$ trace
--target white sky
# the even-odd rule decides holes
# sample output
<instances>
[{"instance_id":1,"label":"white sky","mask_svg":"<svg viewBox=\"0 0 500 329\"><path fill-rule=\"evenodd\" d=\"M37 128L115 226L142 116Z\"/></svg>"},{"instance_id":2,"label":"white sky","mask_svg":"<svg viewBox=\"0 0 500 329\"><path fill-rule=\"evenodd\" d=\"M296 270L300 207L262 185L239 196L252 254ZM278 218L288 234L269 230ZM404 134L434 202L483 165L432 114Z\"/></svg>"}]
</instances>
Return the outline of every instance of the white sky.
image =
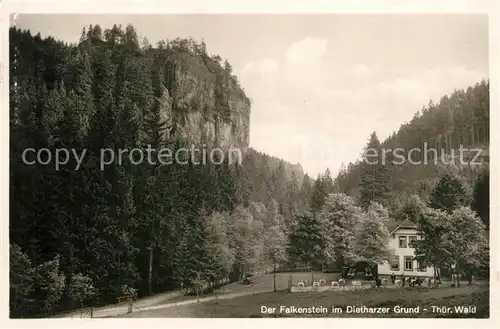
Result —
<instances>
[{"instance_id":1,"label":"white sky","mask_svg":"<svg viewBox=\"0 0 500 329\"><path fill-rule=\"evenodd\" d=\"M488 24L486 15L445 14L421 15L199 15L19 15L16 23L18 27L72 42L78 41L83 26L98 24L104 29L116 24L133 24L139 33L154 43L161 39L190 36L197 40L205 39L209 53L217 53L230 61L246 93L253 101L251 116L250 146L293 163L301 163L305 171L314 176L329 167L334 175L341 164L356 160L374 129L382 140L388 136L431 99L438 101L440 97L459 88L464 88L488 77Z\"/></svg>"}]
</instances>

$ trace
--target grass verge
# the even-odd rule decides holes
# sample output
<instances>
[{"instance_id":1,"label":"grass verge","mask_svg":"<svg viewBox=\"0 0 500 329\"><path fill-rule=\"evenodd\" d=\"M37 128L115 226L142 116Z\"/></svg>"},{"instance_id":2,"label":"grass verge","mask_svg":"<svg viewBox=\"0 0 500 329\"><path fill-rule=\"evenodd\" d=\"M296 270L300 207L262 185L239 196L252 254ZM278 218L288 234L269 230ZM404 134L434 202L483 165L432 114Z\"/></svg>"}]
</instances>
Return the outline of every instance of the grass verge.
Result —
<instances>
[{"instance_id":1,"label":"grass verge","mask_svg":"<svg viewBox=\"0 0 500 329\"><path fill-rule=\"evenodd\" d=\"M213 318L258 317L366 317L405 317L436 318L440 317L457 318L489 318L489 285L474 285L457 288L445 287L436 289L422 288L386 289L359 291L349 291L314 293L291 293L285 292L265 293L225 300L214 301L134 313L126 315L126 317L147 317L151 318L172 317L196 318L203 317ZM333 306L346 310L347 306L363 306L375 308L385 307L389 308L389 312L384 314L364 313L334 313L330 311ZM305 307L326 307L329 311L325 314L299 314L279 312L280 305L286 306ZM419 307L419 313L394 313L394 306L406 308L414 308ZM455 310L455 306L471 306L474 313L460 313ZM261 313L261 306L276 307L277 311L273 314ZM433 312L431 306L448 307L452 311L445 313Z\"/></svg>"}]
</instances>

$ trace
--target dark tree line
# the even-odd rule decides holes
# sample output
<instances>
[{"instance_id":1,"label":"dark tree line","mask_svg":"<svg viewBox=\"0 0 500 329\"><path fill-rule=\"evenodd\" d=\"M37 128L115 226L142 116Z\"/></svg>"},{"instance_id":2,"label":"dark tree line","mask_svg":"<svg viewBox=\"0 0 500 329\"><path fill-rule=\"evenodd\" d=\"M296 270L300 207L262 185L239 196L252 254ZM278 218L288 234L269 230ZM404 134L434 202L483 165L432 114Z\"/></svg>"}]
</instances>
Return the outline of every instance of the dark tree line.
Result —
<instances>
[{"instance_id":1,"label":"dark tree line","mask_svg":"<svg viewBox=\"0 0 500 329\"><path fill-rule=\"evenodd\" d=\"M239 93L245 102L249 102L232 73L229 62L221 63L220 55L208 56L204 42L182 39L161 41L153 48L147 39L140 41L134 28L117 26L103 30L97 25L83 29L80 41L76 44L67 44L14 28L10 30L11 61L10 150L10 166L11 316L28 316L52 313L85 305L94 306L116 302L116 298L133 288L143 295L186 287L211 287L236 280L246 271L265 269L278 260L275 246L265 231L284 232L287 219L306 206L300 200L309 199L310 181L301 168L250 149L245 153L242 165L228 163L200 165L189 164L153 165L146 163L135 165L127 161L120 165L114 162L100 170L101 149L168 148L174 151L189 146L189 138L180 138L177 132L184 127L187 112L202 108L210 112L203 115L229 118L228 91ZM215 104L186 104L182 98L182 85L179 78L192 62L204 68L215 80ZM87 152L81 165L73 156L58 170L48 165L25 165L21 157L26 148L68 149ZM262 244L270 247L259 253L255 249Z\"/></svg>"},{"instance_id":2,"label":"dark tree line","mask_svg":"<svg viewBox=\"0 0 500 329\"><path fill-rule=\"evenodd\" d=\"M482 81L466 90L458 90L448 96L444 96L437 104L431 102L416 113L411 121L404 124L385 141L380 142L374 132L370 137L367 148L393 150L401 148L400 154L407 156L409 150L418 149L423 152L412 152L412 162L421 161L421 165L407 162L401 164L392 153L387 153L385 165L371 165L362 160L342 166L340 171L334 180L335 189L360 200L361 204L365 207L371 199L389 207L391 214L395 215L412 195L417 195L425 201L432 197L431 193L444 168L451 166L464 185L462 195L469 194L467 205L471 205L478 213L486 224L488 223L487 206L489 195L488 175L489 157L489 81ZM465 149L483 149L482 155L472 163L475 151L465 152L461 161L459 151L460 145ZM437 154L432 151L425 153L429 149L437 149Z\"/></svg>"},{"instance_id":3,"label":"dark tree line","mask_svg":"<svg viewBox=\"0 0 500 329\"><path fill-rule=\"evenodd\" d=\"M423 263L443 269L447 273L480 274L487 277L489 266L488 250L489 208L489 83L483 81L465 91L457 91L450 96L443 97L439 105L431 104L416 115L411 122L403 125L399 131L381 143L375 132L371 134L360 161L343 166L333 182L328 171L318 176L313 185L310 203L311 212L299 214L294 219L290 239L295 242L289 246L290 258L311 266L325 265L343 269L360 261L375 265L389 259L386 246L388 232L407 218L415 223L424 240L416 246L417 259ZM413 148L424 150L424 143L428 143L427 148L437 148L439 161L425 163L422 155L420 166L410 163L398 164L390 154L384 159L382 150L401 148L406 152ZM454 151L460 147L485 150L475 163L462 163L458 160L471 161L475 153L460 159L452 159Z\"/></svg>"}]
</instances>

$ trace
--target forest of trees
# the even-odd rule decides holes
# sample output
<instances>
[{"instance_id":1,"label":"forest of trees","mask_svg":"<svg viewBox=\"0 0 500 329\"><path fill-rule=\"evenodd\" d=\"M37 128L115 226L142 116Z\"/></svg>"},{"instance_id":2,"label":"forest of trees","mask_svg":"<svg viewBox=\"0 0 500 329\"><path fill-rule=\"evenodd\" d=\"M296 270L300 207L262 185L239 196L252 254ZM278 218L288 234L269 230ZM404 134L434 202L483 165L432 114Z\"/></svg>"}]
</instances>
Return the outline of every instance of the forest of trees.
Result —
<instances>
[{"instance_id":1,"label":"forest of trees","mask_svg":"<svg viewBox=\"0 0 500 329\"><path fill-rule=\"evenodd\" d=\"M343 193L332 193L327 196L321 209L316 212L306 212L296 215L289 230L288 261L294 260L316 269L324 268L335 269L345 277L349 270L363 264L363 271L368 265L377 279L377 265L390 260L394 252L390 248L390 232L398 226L402 218L410 220L417 225L417 230L422 238L413 242L411 246L415 248L415 260L426 266L433 266L436 270L434 276L448 274L454 271L464 278L470 278L474 275L485 278L489 277L489 240L487 228L483 221L473 209L465 204L461 188L463 187L453 172L444 172L432 191L433 196L431 202L425 203L416 195L411 196L399 211L399 217L391 217L387 208L372 200L366 210L353 198Z\"/></svg>"},{"instance_id":2,"label":"forest of trees","mask_svg":"<svg viewBox=\"0 0 500 329\"><path fill-rule=\"evenodd\" d=\"M453 272L470 278L474 275L488 278L489 272L489 171L487 162L476 168L465 170L459 165L450 164L434 166L435 172L421 174L421 178L431 180L429 192L423 196L413 193L410 183L403 190L403 197L398 198L398 202L394 203L394 188L390 183L391 176L397 171L394 165L382 164L383 152L377 152L377 161L361 162L355 167L358 183L354 186L359 192L355 195L349 195L342 190L342 178L354 175L354 172L342 173L333 181L328 170L317 177L313 185L310 203L310 211L299 214L295 217L289 230L289 260L295 260L319 269L325 266L335 269L345 275L347 271L361 263L372 267L376 277L377 265L390 259L392 252L389 247L390 232L406 219L415 224L422 239L414 242L415 258L419 263L436 269L435 275L448 274ZM371 150L382 150L383 145L379 141L375 133L372 133L364 151ZM475 178L471 186L469 173L473 170Z\"/></svg>"},{"instance_id":3,"label":"forest of trees","mask_svg":"<svg viewBox=\"0 0 500 329\"><path fill-rule=\"evenodd\" d=\"M475 172L471 181L468 168L449 166L412 176L407 172L416 169L354 164L333 179L328 169L313 180L299 166L250 149L245 152L242 164L172 165L164 166L111 164L99 170L100 150L104 148L182 148L188 141L174 137L173 131L183 124L183 108L174 97L178 77L179 53L202 58L205 65L222 80L237 81L228 62L222 63L219 55L208 56L205 43L181 39L161 41L153 48L146 39L140 42L134 27L104 29L96 25L85 28L78 44L67 44L12 28L10 32L11 61L10 150L10 294L11 316L22 317L52 314L62 310L113 303L129 289L137 289L140 296L176 289L197 287L202 284L210 288L240 279L245 272L267 271L280 266L304 265L316 268L329 267L341 270L360 260L375 265L390 256L386 241L390 230L401 220L407 218L415 222L432 243L416 247L421 262L448 267L454 262L467 271L476 271L487 264L487 234L489 215L489 179L487 167ZM488 142L488 83L483 82L426 110L385 142L380 143L374 132L366 148L380 148L395 142L400 147L412 147L437 136L451 149L459 141L467 145ZM23 164L21 155L26 148L35 148L88 150L78 171L73 158L57 171L51 166ZM217 97L214 110L227 116L227 106ZM467 120L471 114L477 118L472 129ZM426 193L418 193L421 184L425 185ZM457 237L463 238L469 244L457 243ZM224 94L224 85L213 93ZM449 117L443 109L455 109ZM474 227L473 235L464 227Z\"/></svg>"},{"instance_id":4,"label":"forest of trees","mask_svg":"<svg viewBox=\"0 0 500 329\"><path fill-rule=\"evenodd\" d=\"M145 147L178 149L189 141L176 139L168 135L176 125L182 125L182 110L170 96L177 85L174 67L182 64L177 55L184 52L201 57L205 64L220 77L231 77L230 63L221 64L220 56L207 56L205 44L187 40L160 41L154 49L145 39L140 45L135 29L129 25L124 30L118 25L104 31L98 25L84 29L79 44L66 44L13 28L10 32L11 59L10 232L11 254L11 315L47 314L84 305L112 303L130 287L136 288L141 296L202 282L212 285L238 279L244 271L270 268L276 258L261 247L274 241L266 232L283 231L282 226L307 205L312 180L299 167L250 149L245 153L242 165L170 165L166 166L136 165L109 165L102 172L99 168L99 150L105 148L130 148ZM77 171L73 159L57 171L51 166L23 164L21 156L25 148L35 148L88 150L84 162ZM228 108L220 105L214 108L222 112Z\"/></svg>"},{"instance_id":5,"label":"forest of trees","mask_svg":"<svg viewBox=\"0 0 500 329\"><path fill-rule=\"evenodd\" d=\"M473 86L469 87L465 90L457 90L450 95L443 96L438 104L431 102L416 113L410 122L404 124L386 140L379 142L375 135L371 135L370 147L389 149L403 148L406 154L412 148L424 150L424 142L428 149L435 149L439 151L438 157L447 163L452 161L450 157L452 150L456 150L455 157L461 144L465 149L484 149L483 154L479 160L484 165L462 165L455 158L455 165L459 172L459 176L463 178L466 188L471 190L483 171L488 170L489 158L489 81L482 81ZM396 210L413 194L419 195L422 199L427 199L431 190L443 168L439 159L437 165L432 161L423 164L425 153L414 152L412 158L416 161L422 161L422 165L416 165L408 163L393 165L389 158L385 168L377 168L379 174L386 176L388 190L379 192L391 196L386 199L391 210ZM335 179L335 186L337 190L354 197L362 197L360 189L360 181L371 178L362 175L366 172L367 164L360 160L343 166ZM429 152L429 158L433 161L433 152ZM472 151L469 156L475 156Z\"/></svg>"},{"instance_id":6,"label":"forest of trees","mask_svg":"<svg viewBox=\"0 0 500 329\"><path fill-rule=\"evenodd\" d=\"M487 278L489 271L489 123L489 82L483 81L465 91L456 91L449 97L445 96L438 105L430 104L408 124L404 124L399 131L381 143L375 132L371 134L360 160L347 168L343 167L333 181L328 170L315 180L311 197L311 214L297 217L299 222L310 223L307 230L300 224L296 226L300 232L292 235L296 244L310 247L301 253L309 256L304 259L308 264L333 262L340 271L361 261L374 265L389 259L391 251L387 249L388 232L407 219L416 224L423 239L415 243L416 259L423 264L450 272L481 275ZM442 150L438 160L416 165L410 163L394 164L389 157L382 161L383 149L423 149L424 142L431 143L428 147ZM471 158L462 159L470 162L464 163L449 157L461 146L470 149L483 149L482 155L471 164ZM376 150L375 156L366 161L368 150ZM296 236L315 243L298 242Z\"/></svg>"}]
</instances>

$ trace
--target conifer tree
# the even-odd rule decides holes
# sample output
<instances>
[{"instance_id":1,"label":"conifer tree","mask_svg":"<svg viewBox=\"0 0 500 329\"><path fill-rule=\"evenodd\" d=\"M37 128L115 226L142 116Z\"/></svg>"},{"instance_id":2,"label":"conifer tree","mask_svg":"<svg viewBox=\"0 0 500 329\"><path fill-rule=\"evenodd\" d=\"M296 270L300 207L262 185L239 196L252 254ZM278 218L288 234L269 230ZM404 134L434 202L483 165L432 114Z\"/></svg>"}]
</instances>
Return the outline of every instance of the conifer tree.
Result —
<instances>
[{"instance_id":1,"label":"conifer tree","mask_svg":"<svg viewBox=\"0 0 500 329\"><path fill-rule=\"evenodd\" d=\"M15 317L25 315L29 307L30 301L29 297L33 289L34 271L31 260L29 258L21 249L17 244L11 244L9 249L10 253L10 277L9 275L10 283L10 303L11 307L10 311L11 315Z\"/></svg>"},{"instance_id":2,"label":"conifer tree","mask_svg":"<svg viewBox=\"0 0 500 329\"><path fill-rule=\"evenodd\" d=\"M389 181L389 175L382 154L382 148L375 131L370 135L370 139L364 151L361 176L360 177L360 196L359 203L365 210L369 205L373 201L386 206L389 195L389 189L388 185Z\"/></svg>"},{"instance_id":3,"label":"conifer tree","mask_svg":"<svg viewBox=\"0 0 500 329\"><path fill-rule=\"evenodd\" d=\"M466 204L468 197L467 192L461 181L450 171L445 171L431 192L429 199L429 207L445 211L449 213L461 206Z\"/></svg>"},{"instance_id":4,"label":"conifer tree","mask_svg":"<svg viewBox=\"0 0 500 329\"><path fill-rule=\"evenodd\" d=\"M425 203L416 195L411 195L408 199L397 211L397 220L400 221L407 219L413 222L413 223L417 223L422 213L426 207Z\"/></svg>"},{"instance_id":5,"label":"conifer tree","mask_svg":"<svg viewBox=\"0 0 500 329\"><path fill-rule=\"evenodd\" d=\"M95 98L96 110L91 119L89 138L89 143L90 149L96 156L100 156L100 150L109 147L113 147L113 138L116 137L118 127L117 126L118 117L115 112L114 97L114 91L116 83L115 66L112 61L110 51L106 51L96 63L93 87Z\"/></svg>"},{"instance_id":6,"label":"conifer tree","mask_svg":"<svg viewBox=\"0 0 500 329\"><path fill-rule=\"evenodd\" d=\"M489 230L489 211L490 213L489 204L489 172L485 170L478 178L474 186L473 198L472 202L471 207L479 216L482 220L485 225L487 230Z\"/></svg>"},{"instance_id":7,"label":"conifer tree","mask_svg":"<svg viewBox=\"0 0 500 329\"><path fill-rule=\"evenodd\" d=\"M332 178L331 175L329 168L327 168L322 178L327 192L327 195L333 192L334 183Z\"/></svg>"},{"instance_id":8,"label":"conifer tree","mask_svg":"<svg viewBox=\"0 0 500 329\"><path fill-rule=\"evenodd\" d=\"M73 107L72 109L66 108L68 117L74 117L72 126L74 137L74 143L79 143L80 147L83 142L87 137L90 119L94 113L92 90L93 71L92 70L90 55L84 50L78 50L74 59L73 66L74 82L69 97Z\"/></svg>"},{"instance_id":9,"label":"conifer tree","mask_svg":"<svg viewBox=\"0 0 500 329\"><path fill-rule=\"evenodd\" d=\"M313 212L315 212L320 211L324 204L326 196L328 195L328 190L322 175L318 174L317 178L314 182L312 189L311 201L310 206Z\"/></svg>"},{"instance_id":10,"label":"conifer tree","mask_svg":"<svg viewBox=\"0 0 500 329\"><path fill-rule=\"evenodd\" d=\"M312 191L311 180L308 174L306 173L303 178L300 186L300 190L299 195L300 195L299 199L300 209L304 209L311 205L310 204L311 196Z\"/></svg>"},{"instance_id":11,"label":"conifer tree","mask_svg":"<svg viewBox=\"0 0 500 329\"><path fill-rule=\"evenodd\" d=\"M287 183L286 190L286 194L285 199L288 200L288 204L286 206L286 214L287 218L291 219L296 212L297 214L299 207L299 195L300 191L297 176L293 171L291 176Z\"/></svg>"},{"instance_id":12,"label":"conifer tree","mask_svg":"<svg viewBox=\"0 0 500 329\"><path fill-rule=\"evenodd\" d=\"M298 261L307 266L313 267L319 265L324 259L324 251L326 244L323 228L322 224L314 214L309 212L304 212L295 216L289 236L288 252L290 260Z\"/></svg>"}]
</instances>

